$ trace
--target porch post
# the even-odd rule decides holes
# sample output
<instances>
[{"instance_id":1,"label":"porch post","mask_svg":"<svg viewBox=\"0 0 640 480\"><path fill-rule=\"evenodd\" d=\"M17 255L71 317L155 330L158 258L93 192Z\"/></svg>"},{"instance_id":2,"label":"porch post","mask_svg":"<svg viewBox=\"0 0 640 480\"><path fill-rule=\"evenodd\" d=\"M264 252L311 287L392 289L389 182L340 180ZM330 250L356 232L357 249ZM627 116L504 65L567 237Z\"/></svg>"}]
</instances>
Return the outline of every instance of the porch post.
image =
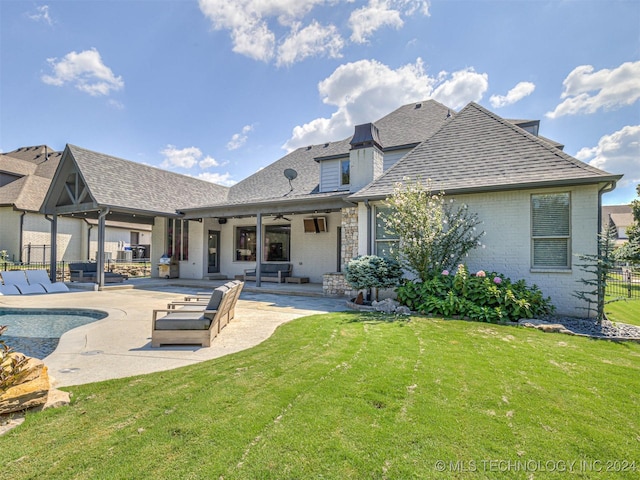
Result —
<instances>
[{"instance_id":1,"label":"porch post","mask_svg":"<svg viewBox=\"0 0 640 480\"><path fill-rule=\"evenodd\" d=\"M50 280L55 283L57 279L57 218L57 214L53 214L51 221L51 242L50 265Z\"/></svg>"},{"instance_id":2,"label":"porch post","mask_svg":"<svg viewBox=\"0 0 640 480\"><path fill-rule=\"evenodd\" d=\"M98 255L96 269L98 288L101 289L104 285L104 254L105 232L105 222L106 224L105 216L109 213L109 209L105 209L99 213L98 222Z\"/></svg>"},{"instance_id":3,"label":"porch post","mask_svg":"<svg viewBox=\"0 0 640 480\"><path fill-rule=\"evenodd\" d=\"M258 212L257 216L256 239L256 287L261 287L261 270L262 248L262 231L261 227L262 221L262 214Z\"/></svg>"}]
</instances>

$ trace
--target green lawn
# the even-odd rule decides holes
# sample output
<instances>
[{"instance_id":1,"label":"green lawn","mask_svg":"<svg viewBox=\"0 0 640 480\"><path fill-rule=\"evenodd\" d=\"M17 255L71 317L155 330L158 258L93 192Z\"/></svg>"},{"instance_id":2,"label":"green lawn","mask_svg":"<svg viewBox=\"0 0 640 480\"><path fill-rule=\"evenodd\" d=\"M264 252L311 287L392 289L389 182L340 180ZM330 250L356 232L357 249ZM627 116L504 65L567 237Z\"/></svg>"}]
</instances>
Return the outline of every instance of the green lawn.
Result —
<instances>
[{"instance_id":1,"label":"green lawn","mask_svg":"<svg viewBox=\"0 0 640 480\"><path fill-rule=\"evenodd\" d=\"M640 326L640 299L635 299L631 300L621 300L606 304L605 307L605 313L608 319L614 322L620 322Z\"/></svg>"},{"instance_id":2,"label":"green lawn","mask_svg":"<svg viewBox=\"0 0 640 480\"><path fill-rule=\"evenodd\" d=\"M349 312L306 317L281 326L269 340L250 350L177 370L69 388L72 393L72 406L28 415L25 423L0 438L1 478L110 479L295 479L566 478L566 471L573 470L573 478L602 478L604 469L615 470L603 478L637 478L640 467L640 344L585 339L517 327L413 317L410 321L385 321L370 315Z\"/></svg>"}]
</instances>

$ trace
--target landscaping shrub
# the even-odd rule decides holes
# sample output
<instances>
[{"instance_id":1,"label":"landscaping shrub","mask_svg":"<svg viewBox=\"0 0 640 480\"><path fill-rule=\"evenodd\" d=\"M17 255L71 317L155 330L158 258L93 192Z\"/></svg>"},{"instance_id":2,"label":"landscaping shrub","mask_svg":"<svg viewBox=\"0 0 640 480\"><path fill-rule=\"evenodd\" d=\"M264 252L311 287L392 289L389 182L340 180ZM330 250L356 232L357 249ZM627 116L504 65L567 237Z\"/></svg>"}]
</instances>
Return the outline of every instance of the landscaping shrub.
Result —
<instances>
[{"instance_id":1,"label":"landscaping shrub","mask_svg":"<svg viewBox=\"0 0 640 480\"><path fill-rule=\"evenodd\" d=\"M351 287L357 290L369 289L392 288L397 286L403 274L402 270L399 263L392 259L387 259L374 255L356 257L346 265L345 274L345 279Z\"/></svg>"},{"instance_id":2,"label":"landscaping shrub","mask_svg":"<svg viewBox=\"0 0 640 480\"><path fill-rule=\"evenodd\" d=\"M524 280L513 282L508 278L494 272L487 273L483 271L470 275L465 265L460 265L454 275L446 271L425 281L406 281L396 289L398 301L412 310L423 314L447 317L460 317L478 321L496 323L549 315L554 311L549 297L545 298L537 286L527 286Z\"/></svg>"}]
</instances>

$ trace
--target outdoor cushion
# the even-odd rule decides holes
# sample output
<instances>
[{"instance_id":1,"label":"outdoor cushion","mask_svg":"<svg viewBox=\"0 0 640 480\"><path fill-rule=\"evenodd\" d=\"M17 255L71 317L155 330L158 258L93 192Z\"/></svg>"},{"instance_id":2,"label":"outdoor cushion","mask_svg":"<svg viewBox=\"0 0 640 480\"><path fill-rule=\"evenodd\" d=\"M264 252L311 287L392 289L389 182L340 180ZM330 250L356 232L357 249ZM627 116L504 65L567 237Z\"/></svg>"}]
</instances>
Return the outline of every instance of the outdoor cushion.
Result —
<instances>
[{"instance_id":1,"label":"outdoor cushion","mask_svg":"<svg viewBox=\"0 0 640 480\"><path fill-rule=\"evenodd\" d=\"M24 271L6 271L2 273L2 278L5 285L13 285L17 287L22 294L47 293L43 286L38 284L34 285L30 285L27 280L27 278Z\"/></svg>"},{"instance_id":2,"label":"outdoor cushion","mask_svg":"<svg viewBox=\"0 0 640 480\"><path fill-rule=\"evenodd\" d=\"M211 323L211 319L207 318L203 315L198 316L194 316L193 312L189 313L185 312L181 313L177 312L175 313L171 313L155 321L155 330L207 330Z\"/></svg>"}]
</instances>

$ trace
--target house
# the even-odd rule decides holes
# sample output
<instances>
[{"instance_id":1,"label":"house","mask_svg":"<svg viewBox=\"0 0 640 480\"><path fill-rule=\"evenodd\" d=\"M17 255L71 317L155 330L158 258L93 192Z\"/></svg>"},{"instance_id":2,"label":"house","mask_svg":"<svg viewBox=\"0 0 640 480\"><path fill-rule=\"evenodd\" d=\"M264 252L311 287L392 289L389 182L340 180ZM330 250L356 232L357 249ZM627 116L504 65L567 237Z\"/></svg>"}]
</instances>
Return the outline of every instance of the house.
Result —
<instances>
[{"instance_id":1,"label":"house","mask_svg":"<svg viewBox=\"0 0 640 480\"><path fill-rule=\"evenodd\" d=\"M616 236L615 245L620 246L628 241L627 229L634 224L634 220L633 211L631 205L611 205L611 206L602 206L602 217L603 225L608 225L616 230Z\"/></svg>"},{"instance_id":2,"label":"house","mask_svg":"<svg viewBox=\"0 0 640 480\"><path fill-rule=\"evenodd\" d=\"M383 254L393 241L375 222L395 184L409 178L430 179L434 190L442 192L479 215L485 235L484 248L475 249L468 258L469 269L496 271L538 285L562 314L581 315L579 301L573 295L584 273L574 263L575 254L596 253L602 194L613 189L620 178L585 164L563 152L562 145L538 135L538 120L505 120L473 102L457 113L437 102L430 100L403 106L375 122L356 126L353 136L342 140L299 148L228 189L208 183L210 192L195 180L154 169L68 145L41 211L50 215L87 214L95 218L143 216L153 225L152 257L168 252L178 263L181 278L233 277L252 267L258 270L256 285L260 286L260 266L269 263L291 263L294 276L322 284L326 294L343 294L349 290L341 273L346 263L360 254ZM125 180L104 187L102 179L116 171ZM73 192L65 191L64 184L75 184ZM86 190L84 201L78 195Z\"/></svg>"},{"instance_id":3,"label":"house","mask_svg":"<svg viewBox=\"0 0 640 480\"><path fill-rule=\"evenodd\" d=\"M40 208L62 156L62 152L56 152L46 145L23 147L0 155L0 250L6 250L9 261L16 262L48 262L51 256L51 249L50 221L43 215L39 213ZM57 256L58 260L73 261L95 258L97 250L97 238L95 224L76 217L66 217L61 219L58 228ZM119 252L124 251L125 246L134 246L136 255L139 252L145 253L151 245L151 230L149 226L132 223L112 223L107 226L106 249L107 258L116 259Z\"/></svg>"}]
</instances>

